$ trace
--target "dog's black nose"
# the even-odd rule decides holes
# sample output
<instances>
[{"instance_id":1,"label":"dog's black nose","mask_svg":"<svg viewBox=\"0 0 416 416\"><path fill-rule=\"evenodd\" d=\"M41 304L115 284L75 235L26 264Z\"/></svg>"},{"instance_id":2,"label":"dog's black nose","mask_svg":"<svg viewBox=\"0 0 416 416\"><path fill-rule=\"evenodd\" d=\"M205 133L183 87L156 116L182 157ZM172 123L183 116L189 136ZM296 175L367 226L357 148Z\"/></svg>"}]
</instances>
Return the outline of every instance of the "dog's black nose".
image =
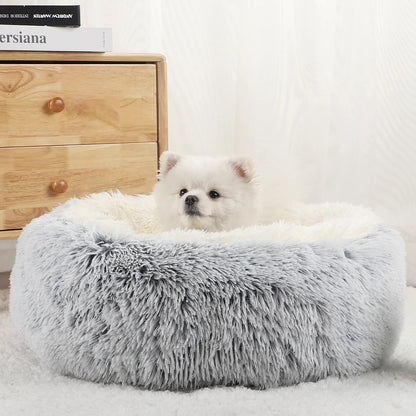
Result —
<instances>
[{"instance_id":1,"label":"dog's black nose","mask_svg":"<svg viewBox=\"0 0 416 416\"><path fill-rule=\"evenodd\" d=\"M196 204L199 200L197 196L193 195L188 195L185 200L185 204L189 206L192 206Z\"/></svg>"}]
</instances>

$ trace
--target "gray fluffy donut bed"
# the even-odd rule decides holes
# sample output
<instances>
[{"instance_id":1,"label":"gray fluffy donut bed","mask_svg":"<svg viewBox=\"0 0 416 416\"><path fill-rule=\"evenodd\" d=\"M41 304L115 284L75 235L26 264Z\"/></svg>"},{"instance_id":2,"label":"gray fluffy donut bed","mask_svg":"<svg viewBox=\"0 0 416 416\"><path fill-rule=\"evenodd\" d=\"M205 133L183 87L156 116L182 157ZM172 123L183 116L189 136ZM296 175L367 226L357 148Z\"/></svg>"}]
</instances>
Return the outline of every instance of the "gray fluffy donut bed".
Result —
<instances>
[{"instance_id":1,"label":"gray fluffy donut bed","mask_svg":"<svg viewBox=\"0 0 416 416\"><path fill-rule=\"evenodd\" d=\"M335 376L341 377L359 374L378 367L394 348L401 326L405 284L404 244L398 233L382 225L372 212L363 208L344 204L300 205L279 215L280 220L272 224L216 233L188 230L160 231L152 197L102 193L73 200L34 220L24 229L18 241L16 262L11 275L10 311L13 323L25 341L42 362L59 373L97 382L127 384L155 390L186 390L217 385L236 385L264 388L283 386Z\"/></svg>"}]
</instances>

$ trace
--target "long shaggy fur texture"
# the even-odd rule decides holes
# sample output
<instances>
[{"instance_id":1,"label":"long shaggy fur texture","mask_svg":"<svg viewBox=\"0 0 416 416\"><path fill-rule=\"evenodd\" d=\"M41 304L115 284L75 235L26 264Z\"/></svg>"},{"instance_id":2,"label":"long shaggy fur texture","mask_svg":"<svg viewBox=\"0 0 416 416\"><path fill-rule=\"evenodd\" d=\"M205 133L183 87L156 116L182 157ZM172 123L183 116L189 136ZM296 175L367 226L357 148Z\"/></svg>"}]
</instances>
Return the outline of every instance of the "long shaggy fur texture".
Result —
<instances>
[{"instance_id":1,"label":"long shaggy fur texture","mask_svg":"<svg viewBox=\"0 0 416 416\"><path fill-rule=\"evenodd\" d=\"M75 219L76 200L33 221L25 228L18 241L16 262L12 272L10 306L13 323L35 354L51 368L63 374L97 382L120 383L158 390L185 390L217 385L241 385L259 388L282 386L334 376L343 377L361 373L378 367L394 348L400 329L405 286L404 249L403 241L395 231L380 226L368 235L355 238L315 239L315 241L235 239L225 242L174 236L168 233L142 234L128 228L112 231L107 219L90 220L86 218ZM144 229L153 223L143 219ZM252 229L248 228L244 230L246 237ZM142 198L143 206L150 200Z\"/></svg>"}]
</instances>

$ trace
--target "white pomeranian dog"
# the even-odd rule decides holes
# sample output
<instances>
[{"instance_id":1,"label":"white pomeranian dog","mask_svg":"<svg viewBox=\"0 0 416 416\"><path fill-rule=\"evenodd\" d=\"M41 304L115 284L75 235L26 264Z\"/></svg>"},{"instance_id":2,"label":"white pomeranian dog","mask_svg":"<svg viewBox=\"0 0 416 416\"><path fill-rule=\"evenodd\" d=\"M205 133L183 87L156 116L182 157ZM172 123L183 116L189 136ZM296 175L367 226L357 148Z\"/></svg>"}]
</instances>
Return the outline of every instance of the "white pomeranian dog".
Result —
<instances>
[{"instance_id":1,"label":"white pomeranian dog","mask_svg":"<svg viewBox=\"0 0 416 416\"><path fill-rule=\"evenodd\" d=\"M284 217L286 211L295 201L299 200L300 183L294 174L299 171L288 157L279 160L270 158L263 163L261 175L254 167L253 161L249 158L243 157L218 158L195 156L185 156L165 151L160 157L160 172L153 192L161 225L166 230L177 228L188 229L200 229L208 231L220 231L258 224L267 224Z\"/></svg>"},{"instance_id":2,"label":"white pomeranian dog","mask_svg":"<svg viewBox=\"0 0 416 416\"><path fill-rule=\"evenodd\" d=\"M159 217L163 228L167 230L176 228L193 229L200 229L208 231L228 230L256 223L258 216L258 186L253 165L250 159L241 157L221 158L190 156L184 156L169 152L164 152L160 159L160 167L159 180L153 191Z\"/></svg>"}]
</instances>

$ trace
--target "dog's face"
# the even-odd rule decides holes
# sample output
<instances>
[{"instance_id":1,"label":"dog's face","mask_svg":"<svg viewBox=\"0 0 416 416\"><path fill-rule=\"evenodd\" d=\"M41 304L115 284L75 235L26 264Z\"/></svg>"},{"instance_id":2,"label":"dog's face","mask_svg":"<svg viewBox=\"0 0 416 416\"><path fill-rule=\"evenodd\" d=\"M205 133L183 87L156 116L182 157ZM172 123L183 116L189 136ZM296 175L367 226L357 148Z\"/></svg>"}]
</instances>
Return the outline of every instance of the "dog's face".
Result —
<instances>
[{"instance_id":1,"label":"dog's face","mask_svg":"<svg viewBox=\"0 0 416 416\"><path fill-rule=\"evenodd\" d=\"M218 158L182 156L170 152L166 152L161 155L159 180L154 189L154 194L160 219L165 229L180 228L190 229L194 228L210 231L226 230L252 224L256 221L257 211L257 187L251 161L244 158Z\"/></svg>"}]
</instances>

